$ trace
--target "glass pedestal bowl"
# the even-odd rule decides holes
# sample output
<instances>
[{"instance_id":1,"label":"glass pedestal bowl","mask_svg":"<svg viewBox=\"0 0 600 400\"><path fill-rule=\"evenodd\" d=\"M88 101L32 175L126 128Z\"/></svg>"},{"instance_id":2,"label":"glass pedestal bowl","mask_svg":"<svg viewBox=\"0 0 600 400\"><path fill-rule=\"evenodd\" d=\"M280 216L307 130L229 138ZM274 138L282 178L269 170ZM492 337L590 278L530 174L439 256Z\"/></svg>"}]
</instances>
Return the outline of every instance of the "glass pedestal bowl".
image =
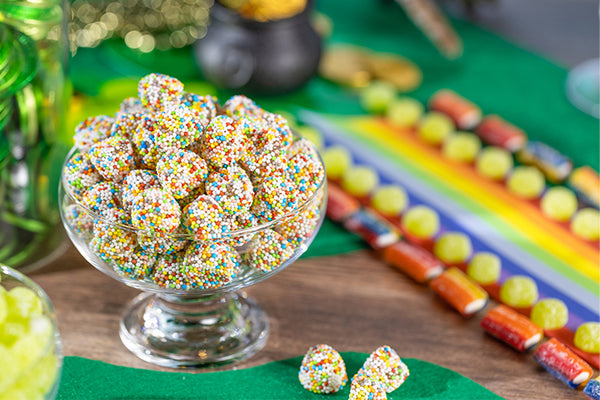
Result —
<instances>
[{"instance_id":1,"label":"glass pedestal bowl","mask_svg":"<svg viewBox=\"0 0 600 400\"><path fill-rule=\"evenodd\" d=\"M59 387L62 365L62 348L55 313L49 298L39 286L23 274L9 267L0 264L0 400L28 399L33 400L55 400Z\"/></svg>"},{"instance_id":2,"label":"glass pedestal bowl","mask_svg":"<svg viewBox=\"0 0 600 400\"><path fill-rule=\"evenodd\" d=\"M77 249L95 268L122 283L143 291L126 306L120 321L120 337L125 346L142 360L165 367L211 367L244 359L253 355L265 345L269 330L268 316L256 302L240 290L269 278L287 267L304 253L314 238L323 220L326 202L326 179L322 181L315 192L292 212L281 216L271 222L247 229L229 232L214 240L199 240L190 234L148 235L128 225L122 225L108 220L84 207L67 189L63 179L59 194L61 201L61 214L66 231ZM108 246L100 236L121 242L113 245L122 249L122 241L131 242L129 249L116 256L103 250ZM141 245L145 245L149 251L143 251Z\"/></svg>"}]
</instances>

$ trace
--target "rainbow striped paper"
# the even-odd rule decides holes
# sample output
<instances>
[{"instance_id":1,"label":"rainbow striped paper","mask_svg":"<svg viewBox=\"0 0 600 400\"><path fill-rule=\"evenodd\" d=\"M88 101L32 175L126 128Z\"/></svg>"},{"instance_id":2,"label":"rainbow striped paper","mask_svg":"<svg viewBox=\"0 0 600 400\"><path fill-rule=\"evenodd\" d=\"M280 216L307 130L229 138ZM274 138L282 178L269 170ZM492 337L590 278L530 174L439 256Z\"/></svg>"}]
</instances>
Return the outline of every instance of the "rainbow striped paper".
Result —
<instances>
[{"instance_id":1,"label":"rainbow striped paper","mask_svg":"<svg viewBox=\"0 0 600 400\"><path fill-rule=\"evenodd\" d=\"M553 221L543 215L536 201L523 200L511 194L502 183L491 181L477 174L473 166L455 163L442 157L440 150L421 141L413 132L394 128L381 118L369 116L332 116L303 110L298 114L302 121L320 130L326 145L341 144L350 151L356 164L369 165L376 170L382 183L394 183L403 186L409 195L410 205L425 204L437 210L444 230L461 231L469 235L475 251L489 251L498 255L502 262L501 282L513 275L528 275L537 281L540 297L557 297L566 303L570 313L568 327L574 330L585 321L599 321L600 287L599 261L600 257L598 244L585 241L572 234L567 225Z\"/></svg>"}]
</instances>

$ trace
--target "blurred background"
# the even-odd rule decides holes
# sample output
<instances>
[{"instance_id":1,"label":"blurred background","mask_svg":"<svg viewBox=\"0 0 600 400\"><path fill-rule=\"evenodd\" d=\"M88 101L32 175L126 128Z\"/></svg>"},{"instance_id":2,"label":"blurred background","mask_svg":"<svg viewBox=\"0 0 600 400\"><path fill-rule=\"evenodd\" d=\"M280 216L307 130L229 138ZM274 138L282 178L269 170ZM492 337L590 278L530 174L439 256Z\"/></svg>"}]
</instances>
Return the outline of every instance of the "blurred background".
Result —
<instances>
[{"instance_id":1,"label":"blurred background","mask_svg":"<svg viewBox=\"0 0 600 400\"><path fill-rule=\"evenodd\" d=\"M427 6L407 0L354 1L343 7L338 2L293 0L288 2L227 0L214 6L213 0L42 0L0 0L0 155L1 175L0 262L31 270L60 255L65 244L58 216L56 190L63 158L71 144L75 124L89 116L114 113L121 99L135 94L138 78L151 72L163 72L180 78L188 91L227 96L237 91L251 94L267 108L294 114L299 107L334 113L363 113L355 87L341 77L347 59L333 57L333 76L323 69L323 59L332 45L344 43L400 57L390 64L382 63L377 78L385 77L389 68L399 73L395 83L399 90L424 102L439 87L454 87L483 107L502 113L528 130L542 130L549 145L557 144L562 131L547 121L532 123L523 108L511 106L510 99L521 86L524 92L521 101L534 106L551 93L557 103L564 101L567 71L598 57L598 2L591 0L440 0ZM557 65L538 78L534 68L545 59ZM597 64L591 64L591 86L597 103ZM531 53L544 57L532 63L518 64ZM489 48L486 41L495 34L502 38ZM544 80L550 74L554 80L544 89ZM589 143L597 148L597 138L588 137ZM591 128L596 122L587 120L582 123ZM526 51L516 50L503 39ZM569 150L575 150L579 144L575 142Z\"/></svg>"}]
</instances>

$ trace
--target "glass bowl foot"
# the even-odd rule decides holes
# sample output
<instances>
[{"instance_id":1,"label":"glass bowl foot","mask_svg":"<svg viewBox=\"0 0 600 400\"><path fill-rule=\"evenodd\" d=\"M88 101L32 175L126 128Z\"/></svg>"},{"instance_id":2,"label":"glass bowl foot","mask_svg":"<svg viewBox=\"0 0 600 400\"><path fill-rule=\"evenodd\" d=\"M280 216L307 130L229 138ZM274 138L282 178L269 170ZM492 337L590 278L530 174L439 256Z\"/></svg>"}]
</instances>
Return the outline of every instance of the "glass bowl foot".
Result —
<instances>
[{"instance_id":1,"label":"glass bowl foot","mask_svg":"<svg viewBox=\"0 0 600 400\"><path fill-rule=\"evenodd\" d=\"M137 356L145 361L161 366L175 368L197 368L214 367L248 358L264 347L267 340L269 327L268 316L254 300L240 293L229 293L224 295L197 297L192 298L144 293L134 298L123 312L120 323L120 337L125 346Z\"/></svg>"}]
</instances>

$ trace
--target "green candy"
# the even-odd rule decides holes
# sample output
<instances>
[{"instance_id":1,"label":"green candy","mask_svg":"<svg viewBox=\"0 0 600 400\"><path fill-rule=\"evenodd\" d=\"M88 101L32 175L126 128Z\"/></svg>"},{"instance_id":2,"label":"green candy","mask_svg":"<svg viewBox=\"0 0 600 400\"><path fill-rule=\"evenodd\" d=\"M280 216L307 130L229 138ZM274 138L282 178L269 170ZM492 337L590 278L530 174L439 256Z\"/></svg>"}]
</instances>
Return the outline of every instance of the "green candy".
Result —
<instances>
[{"instance_id":1,"label":"green candy","mask_svg":"<svg viewBox=\"0 0 600 400\"><path fill-rule=\"evenodd\" d=\"M500 298L502 302L510 306L517 307L529 307L537 301L538 297L538 293L537 286L534 280L526 276L516 275L509 278L502 286L500 290Z\"/></svg>"},{"instance_id":2,"label":"green candy","mask_svg":"<svg viewBox=\"0 0 600 400\"><path fill-rule=\"evenodd\" d=\"M576 347L586 352L596 354L600 353L600 323L596 322L586 322L578 327L575 333L574 339L574 343Z\"/></svg>"},{"instance_id":3,"label":"green candy","mask_svg":"<svg viewBox=\"0 0 600 400\"><path fill-rule=\"evenodd\" d=\"M491 284L498 281L501 270L501 262L498 256L494 254L486 252L477 252L472 258L467 269L467 274L477 282L483 285Z\"/></svg>"},{"instance_id":4,"label":"green candy","mask_svg":"<svg viewBox=\"0 0 600 400\"><path fill-rule=\"evenodd\" d=\"M548 329L550 330L562 328L568 322L568 309L564 302L558 299L552 298L549 298L538 301L533 307L531 311L530 318L534 323L543 329Z\"/></svg>"},{"instance_id":5,"label":"green candy","mask_svg":"<svg viewBox=\"0 0 600 400\"><path fill-rule=\"evenodd\" d=\"M396 96L396 90L393 85L387 82L379 81L375 81L361 91L360 96L360 102L364 109L370 113L375 114L384 114Z\"/></svg>"}]
</instances>

